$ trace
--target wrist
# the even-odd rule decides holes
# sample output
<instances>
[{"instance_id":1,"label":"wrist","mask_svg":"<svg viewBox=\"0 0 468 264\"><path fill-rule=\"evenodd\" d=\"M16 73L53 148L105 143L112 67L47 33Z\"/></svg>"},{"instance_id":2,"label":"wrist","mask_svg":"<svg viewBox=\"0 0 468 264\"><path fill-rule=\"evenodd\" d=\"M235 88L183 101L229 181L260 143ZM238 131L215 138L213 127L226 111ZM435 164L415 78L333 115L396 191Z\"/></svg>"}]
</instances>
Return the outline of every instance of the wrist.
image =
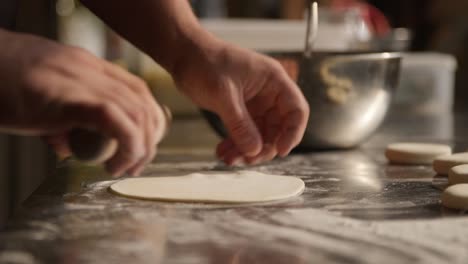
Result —
<instances>
[{"instance_id":1,"label":"wrist","mask_svg":"<svg viewBox=\"0 0 468 264\"><path fill-rule=\"evenodd\" d=\"M152 54L152 57L166 69L176 80L182 78L181 76L187 67L192 67L199 60L205 58L209 58L221 48L222 42L204 29L199 24L197 26L179 33L178 36L168 48L167 52L162 52L165 54Z\"/></svg>"}]
</instances>

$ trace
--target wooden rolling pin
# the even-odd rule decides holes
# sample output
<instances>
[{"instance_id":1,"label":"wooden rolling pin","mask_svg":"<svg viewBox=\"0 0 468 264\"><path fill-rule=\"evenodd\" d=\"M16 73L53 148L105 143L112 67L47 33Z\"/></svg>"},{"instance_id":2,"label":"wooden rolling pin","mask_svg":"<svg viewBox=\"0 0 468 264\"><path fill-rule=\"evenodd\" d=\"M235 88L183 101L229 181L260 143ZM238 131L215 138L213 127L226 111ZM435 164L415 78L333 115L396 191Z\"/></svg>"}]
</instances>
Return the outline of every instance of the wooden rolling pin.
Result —
<instances>
[{"instance_id":1,"label":"wooden rolling pin","mask_svg":"<svg viewBox=\"0 0 468 264\"><path fill-rule=\"evenodd\" d=\"M71 131L68 136L68 142L70 149L75 157L82 162L93 165L103 164L114 155L118 147L118 143L116 139L105 136L95 131L85 129L77 128ZM164 132L164 137L167 133L172 119L171 113L168 107L162 106L164 113L166 124L166 128Z\"/></svg>"}]
</instances>

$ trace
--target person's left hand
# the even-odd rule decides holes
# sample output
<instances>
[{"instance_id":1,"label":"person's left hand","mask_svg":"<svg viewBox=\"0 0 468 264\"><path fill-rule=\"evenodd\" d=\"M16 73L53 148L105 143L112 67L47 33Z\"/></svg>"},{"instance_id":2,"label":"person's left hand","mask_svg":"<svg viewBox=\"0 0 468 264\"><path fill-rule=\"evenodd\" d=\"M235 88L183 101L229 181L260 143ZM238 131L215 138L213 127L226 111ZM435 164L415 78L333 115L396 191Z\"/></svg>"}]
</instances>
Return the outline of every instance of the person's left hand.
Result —
<instances>
[{"instance_id":1,"label":"person's left hand","mask_svg":"<svg viewBox=\"0 0 468 264\"><path fill-rule=\"evenodd\" d=\"M292 81L279 63L273 59L220 41L215 40L206 45L197 45L189 50L181 61L174 68L173 75L180 89L202 108L216 113L222 120L229 134L217 147L217 156L227 164L231 165L243 162L254 164L270 160L278 155L282 157L286 156L301 140L305 130L309 114L309 106L297 85Z\"/></svg>"}]
</instances>

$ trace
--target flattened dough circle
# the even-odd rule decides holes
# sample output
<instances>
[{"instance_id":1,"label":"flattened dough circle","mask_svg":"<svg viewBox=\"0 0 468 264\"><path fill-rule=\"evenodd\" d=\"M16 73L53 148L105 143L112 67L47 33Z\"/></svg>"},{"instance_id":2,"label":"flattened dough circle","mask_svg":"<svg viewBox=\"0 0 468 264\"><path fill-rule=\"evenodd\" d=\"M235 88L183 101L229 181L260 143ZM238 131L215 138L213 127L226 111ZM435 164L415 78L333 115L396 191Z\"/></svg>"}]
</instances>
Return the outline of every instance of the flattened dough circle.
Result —
<instances>
[{"instance_id":1,"label":"flattened dough circle","mask_svg":"<svg viewBox=\"0 0 468 264\"><path fill-rule=\"evenodd\" d=\"M230 172L222 173L195 173L182 176L130 178L117 182L110 186L111 191L124 196L143 199L170 201L205 202L244 203L271 201L290 198L301 194L305 187L304 182L297 177L273 175L250 171L243 171L235 173Z\"/></svg>"},{"instance_id":2,"label":"flattened dough circle","mask_svg":"<svg viewBox=\"0 0 468 264\"><path fill-rule=\"evenodd\" d=\"M449 184L454 185L452 184L468 183L468 164L464 164L466 165L461 165L453 167L449 170L448 175Z\"/></svg>"},{"instance_id":3,"label":"flattened dough circle","mask_svg":"<svg viewBox=\"0 0 468 264\"><path fill-rule=\"evenodd\" d=\"M456 184L446 188L442 194L441 199L442 204L446 207L454 209L468 209L468 184Z\"/></svg>"},{"instance_id":4,"label":"flattened dough circle","mask_svg":"<svg viewBox=\"0 0 468 264\"><path fill-rule=\"evenodd\" d=\"M437 157L445 155L450 155L452 152L451 147L446 145L440 144L422 143L418 143L402 142L400 143L395 143L388 145L385 154L387 158L390 162L401 164L431 164Z\"/></svg>"},{"instance_id":5,"label":"flattened dough circle","mask_svg":"<svg viewBox=\"0 0 468 264\"><path fill-rule=\"evenodd\" d=\"M450 155L439 157L435 159L433 163L433 167L436 172L441 175L447 175L449 171L451 168L459 165L468 164L468 152L461 152L463 153L458 153Z\"/></svg>"}]
</instances>

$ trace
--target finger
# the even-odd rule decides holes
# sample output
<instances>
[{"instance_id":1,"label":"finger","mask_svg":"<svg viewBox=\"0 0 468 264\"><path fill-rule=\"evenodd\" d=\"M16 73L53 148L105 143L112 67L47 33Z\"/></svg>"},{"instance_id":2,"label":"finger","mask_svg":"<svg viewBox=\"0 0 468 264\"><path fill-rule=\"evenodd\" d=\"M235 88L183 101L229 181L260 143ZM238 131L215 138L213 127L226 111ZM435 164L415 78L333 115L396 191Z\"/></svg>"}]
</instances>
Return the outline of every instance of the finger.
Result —
<instances>
[{"instance_id":1,"label":"finger","mask_svg":"<svg viewBox=\"0 0 468 264\"><path fill-rule=\"evenodd\" d=\"M144 154L144 147L143 140L139 137L138 127L132 122L130 117L119 107L112 102L99 102L83 104L74 104L65 106L63 111L66 118L65 122L71 122L71 126L79 126L85 128L95 129L106 135L117 139L118 143L118 149L116 153L110 160L106 162L106 169L114 176L119 176L138 161Z\"/></svg>"},{"instance_id":2,"label":"finger","mask_svg":"<svg viewBox=\"0 0 468 264\"><path fill-rule=\"evenodd\" d=\"M153 141L159 143L162 139L167 128L166 126L165 117L164 111L161 106L157 103L152 94L149 88L145 82L136 76L121 68L109 62L105 61L105 67L104 69L105 73L123 82L124 83L137 94L139 95L141 100L139 103L146 107L149 114L154 127L153 134L155 138Z\"/></svg>"},{"instance_id":3,"label":"finger","mask_svg":"<svg viewBox=\"0 0 468 264\"><path fill-rule=\"evenodd\" d=\"M262 145L262 141L261 136L257 128L245 106L243 102L234 98L230 98L218 113L223 121L223 122L229 133L229 134L237 148L244 156L255 156L261 151Z\"/></svg>"},{"instance_id":4,"label":"finger","mask_svg":"<svg viewBox=\"0 0 468 264\"><path fill-rule=\"evenodd\" d=\"M231 138L227 138L217 145L216 154L217 157L221 159L224 157L227 152L228 151L235 147L234 143Z\"/></svg>"},{"instance_id":5,"label":"finger","mask_svg":"<svg viewBox=\"0 0 468 264\"><path fill-rule=\"evenodd\" d=\"M135 167L131 169L129 173L133 176L140 175L146 165L152 161L156 155L157 151L157 146L161 140L162 134L158 135L157 130L160 129L164 130L164 135L167 131L168 121L165 117L164 120L160 120L156 123L151 121L152 117L149 116L145 119L147 120L144 124L146 127L145 139L145 143L147 147L146 151L147 151L145 156ZM160 126L156 129L156 125Z\"/></svg>"},{"instance_id":6,"label":"finger","mask_svg":"<svg viewBox=\"0 0 468 264\"><path fill-rule=\"evenodd\" d=\"M148 128L152 125L152 121L147 117L148 115L147 107L145 107L139 95L126 83L116 78L97 72L88 72L83 80L91 87L100 87L95 90L102 99L107 99L114 103L124 111L131 119L138 129L139 135L144 141L145 151L143 157L134 166L129 169L128 173L135 177L136 171L139 171L141 166L149 159L150 151L150 145L147 143L153 141L148 137L154 133Z\"/></svg>"},{"instance_id":7,"label":"finger","mask_svg":"<svg viewBox=\"0 0 468 264\"><path fill-rule=\"evenodd\" d=\"M282 157L287 156L293 148L299 144L304 134L309 116L309 106L299 89L289 78L282 78L284 87L285 87L278 98L277 106L282 120L279 137L277 143L278 154Z\"/></svg>"},{"instance_id":8,"label":"finger","mask_svg":"<svg viewBox=\"0 0 468 264\"><path fill-rule=\"evenodd\" d=\"M119 147L116 154L107 162L106 161L106 166L113 176L117 176L120 175L126 171L139 161L140 161L145 154L145 147L143 139L140 137L141 133L139 133L137 127L131 127L127 120L125 122L123 121L115 127L116 130L112 131L116 137L119 143ZM122 118L123 118L122 114L117 114ZM118 129L120 131L115 131Z\"/></svg>"},{"instance_id":9,"label":"finger","mask_svg":"<svg viewBox=\"0 0 468 264\"><path fill-rule=\"evenodd\" d=\"M283 157L287 156L293 148L299 144L304 134L305 130L305 125L302 123L307 121L304 111L299 110L295 110L283 116L283 122L278 139L277 143L277 147L279 155Z\"/></svg>"},{"instance_id":10,"label":"finger","mask_svg":"<svg viewBox=\"0 0 468 264\"><path fill-rule=\"evenodd\" d=\"M262 150L258 155L254 157L249 157L245 159L248 164L255 165L264 162L272 160L277 154L276 144L276 140L278 132L274 129L272 129L271 124L268 123L268 116L274 116L278 119L275 112L272 108L271 110L267 111L266 116L256 118L255 121L261 132L264 144L263 145Z\"/></svg>"},{"instance_id":11,"label":"finger","mask_svg":"<svg viewBox=\"0 0 468 264\"><path fill-rule=\"evenodd\" d=\"M153 159L155 152L156 145L155 142L155 137L153 131L155 130L154 126L154 122L148 121L143 124L145 127L146 132L145 135L145 146L147 147L146 151L146 155L133 167L129 169L129 174L133 176L138 176L143 170L145 165Z\"/></svg>"},{"instance_id":12,"label":"finger","mask_svg":"<svg viewBox=\"0 0 468 264\"><path fill-rule=\"evenodd\" d=\"M277 109L272 108L272 109L268 111L265 115L265 124L263 130L263 134L265 142L269 144L277 145L277 142L280 135L281 124L282 120L281 119L281 115L275 110Z\"/></svg>"},{"instance_id":13,"label":"finger","mask_svg":"<svg viewBox=\"0 0 468 264\"><path fill-rule=\"evenodd\" d=\"M167 128L166 119L162 108L154 99L150 91L145 82L121 68L105 61L105 73L115 78L126 84L131 89L138 94L141 100L139 103L143 106L146 112L146 118L144 119L145 135L144 135L146 147L146 154L142 160L133 168L130 169L130 173L134 176L143 170L144 166L153 160L156 153L156 146L162 139Z\"/></svg>"},{"instance_id":14,"label":"finger","mask_svg":"<svg viewBox=\"0 0 468 264\"><path fill-rule=\"evenodd\" d=\"M156 145L162 137L162 133L160 130L163 130L165 125L163 120L156 121L161 118L162 112L156 105L154 100L145 83L125 70L108 62L104 62L104 72L109 76L119 81L127 86L137 97L137 103L141 108L143 119L140 124L143 134L142 136L145 142L145 154L139 162L134 167L130 168L128 172L133 176L138 175L144 168L144 166L154 158ZM157 129L157 123L163 123L159 126L159 130Z\"/></svg>"},{"instance_id":15,"label":"finger","mask_svg":"<svg viewBox=\"0 0 468 264\"><path fill-rule=\"evenodd\" d=\"M142 105L138 95L125 83L119 80L97 72L89 70L84 73L82 80L84 83L90 87L93 87L94 92L103 99L108 99L116 104L125 111L127 115L129 115L134 123L139 126L143 122L144 112L144 108Z\"/></svg>"},{"instance_id":16,"label":"finger","mask_svg":"<svg viewBox=\"0 0 468 264\"><path fill-rule=\"evenodd\" d=\"M66 135L66 133L59 133L61 134L57 134L44 136L41 138L52 148L53 148L56 154L60 160L64 159L72 155L71 151L68 145L68 141Z\"/></svg>"},{"instance_id":17,"label":"finger","mask_svg":"<svg viewBox=\"0 0 468 264\"><path fill-rule=\"evenodd\" d=\"M226 154L223 160L226 165L231 166L238 166L243 164L244 162L244 158L242 154L238 151L235 149L230 149Z\"/></svg>"},{"instance_id":18,"label":"finger","mask_svg":"<svg viewBox=\"0 0 468 264\"><path fill-rule=\"evenodd\" d=\"M261 152L257 156L253 157L249 157L245 159L246 163L250 164L251 165L256 165L264 162L269 161L276 157L277 153L276 146L272 144L264 144Z\"/></svg>"},{"instance_id":19,"label":"finger","mask_svg":"<svg viewBox=\"0 0 468 264\"><path fill-rule=\"evenodd\" d=\"M130 173L133 173L132 176L137 176L141 175L145 168L145 166L150 162L145 162L147 163L140 163L140 166ZM149 161L152 161L154 158L157 152L157 148L155 147L151 149L153 150L152 151L150 155L153 158Z\"/></svg>"},{"instance_id":20,"label":"finger","mask_svg":"<svg viewBox=\"0 0 468 264\"><path fill-rule=\"evenodd\" d=\"M250 100L246 104L248 109L252 116L264 116L265 113L274 107L277 102L277 98L280 93L280 89L277 89L276 85L268 85L263 89Z\"/></svg>"},{"instance_id":21,"label":"finger","mask_svg":"<svg viewBox=\"0 0 468 264\"><path fill-rule=\"evenodd\" d=\"M159 112L155 105L153 98L146 84L139 78L118 66L115 65L105 60L97 58L78 48L78 54L83 55L78 58L85 61L92 67L81 76L87 77L88 84L95 87L101 94L104 90L104 96L111 96L112 99L120 104L125 110L131 114L141 114L142 110L148 107L153 107L151 113ZM99 81L100 85L95 85ZM104 89L97 89L101 87ZM96 65L98 66L96 71Z\"/></svg>"}]
</instances>

